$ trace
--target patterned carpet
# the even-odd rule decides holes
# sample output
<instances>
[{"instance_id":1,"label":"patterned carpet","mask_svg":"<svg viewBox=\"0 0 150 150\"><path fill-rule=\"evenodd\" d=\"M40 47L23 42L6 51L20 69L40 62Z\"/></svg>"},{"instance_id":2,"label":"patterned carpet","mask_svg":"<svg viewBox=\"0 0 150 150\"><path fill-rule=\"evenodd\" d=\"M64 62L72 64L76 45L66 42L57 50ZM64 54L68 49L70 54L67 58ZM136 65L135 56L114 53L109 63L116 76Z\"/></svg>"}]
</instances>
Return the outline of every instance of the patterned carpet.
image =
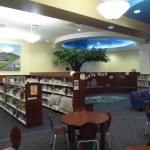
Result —
<instances>
[{"instance_id":1,"label":"patterned carpet","mask_svg":"<svg viewBox=\"0 0 150 150\"><path fill-rule=\"evenodd\" d=\"M129 100L122 100L117 102L111 103L95 103L94 106L94 111L106 112L111 111L112 113L112 122L110 128L110 135L112 147L112 150L123 150L128 147L130 146L141 145L145 145L148 140L150 140L150 125L149 127L148 134L146 137L144 134L145 127L146 121L146 117L145 112L138 111L130 109L131 105L129 98L127 99ZM52 150L52 146L49 144L50 140L50 130L49 125L48 114L50 113L53 118L55 126L56 125L61 125L60 118L63 114L47 109L43 107L43 125L38 127L31 128L27 128L25 127L4 111L0 108L0 150L2 150L12 145L11 144L9 137L10 132L12 128L13 127L17 125L21 128L22 135L22 139L21 143L20 150ZM63 136L59 136L56 142L56 146L55 150L67 150L67 146L64 142L64 138ZM106 140L106 150L108 150L108 143ZM122 94L122 96L127 96L129 95ZM90 150L88 147L86 150Z\"/></svg>"},{"instance_id":2,"label":"patterned carpet","mask_svg":"<svg viewBox=\"0 0 150 150\"><path fill-rule=\"evenodd\" d=\"M100 95L90 96L85 98L87 104L88 103L109 103L118 102L124 100L128 100L128 96L122 95L115 94L117 95L112 94L114 95Z\"/></svg>"}]
</instances>

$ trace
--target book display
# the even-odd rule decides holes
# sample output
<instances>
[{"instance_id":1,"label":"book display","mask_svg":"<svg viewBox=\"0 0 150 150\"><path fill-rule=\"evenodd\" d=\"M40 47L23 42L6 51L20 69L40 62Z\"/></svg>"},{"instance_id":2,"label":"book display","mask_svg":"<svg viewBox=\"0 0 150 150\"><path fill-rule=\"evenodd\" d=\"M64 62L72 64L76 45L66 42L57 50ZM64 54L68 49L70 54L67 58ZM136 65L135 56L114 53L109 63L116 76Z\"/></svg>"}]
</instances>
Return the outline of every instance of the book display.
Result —
<instances>
[{"instance_id":1,"label":"book display","mask_svg":"<svg viewBox=\"0 0 150 150\"><path fill-rule=\"evenodd\" d=\"M64 73L31 73L30 79L29 77L27 80L27 82L31 83L34 82L40 83L42 86L42 105L48 108L50 108L54 110L56 110L60 112L67 113L72 111L73 109L73 104L72 106L73 100L73 91L72 76L68 75L70 74L66 72L66 73L62 74Z\"/></svg>"},{"instance_id":2,"label":"book display","mask_svg":"<svg viewBox=\"0 0 150 150\"><path fill-rule=\"evenodd\" d=\"M5 81L1 82L0 87L0 107L10 114L12 116L22 123L27 127L31 127L41 125L42 123L42 96L40 96L41 90L41 85L37 83L27 84L26 83L25 76L7 76L5 79ZM35 86L36 92L37 93L30 93L32 92L31 89L32 86ZM37 113L38 116L37 117L30 112L32 111L30 110L34 110L34 114ZM35 119L38 117L38 120Z\"/></svg>"}]
</instances>

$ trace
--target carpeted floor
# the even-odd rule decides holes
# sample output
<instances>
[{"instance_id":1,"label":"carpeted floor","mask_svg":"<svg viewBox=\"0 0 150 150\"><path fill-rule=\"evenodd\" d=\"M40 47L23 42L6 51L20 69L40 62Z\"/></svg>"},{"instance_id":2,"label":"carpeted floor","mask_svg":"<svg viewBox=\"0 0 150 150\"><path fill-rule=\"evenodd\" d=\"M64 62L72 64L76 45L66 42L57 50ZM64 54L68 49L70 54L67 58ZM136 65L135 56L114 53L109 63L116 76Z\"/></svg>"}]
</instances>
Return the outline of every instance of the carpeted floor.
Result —
<instances>
[{"instance_id":1,"label":"carpeted floor","mask_svg":"<svg viewBox=\"0 0 150 150\"><path fill-rule=\"evenodd\" d=\"M146 117L144 112L138 111L130 110L130 101L128 100L124 100L116 103L95 103L94 106L94 110L97 111L106 112L111 111L113 116L111 125L110 130L110 134L112 146L112 150L123 150L127 147L129 146L140 145L145 145L148 140L150 140L150 125L149 128L149 135L145 136L144 135L145 126L146 122ZM62 114L61 113L57 113L48 109L44 108L43 109L43 125L38 127L32 128L26 128L21 124L0 108L0 150L1 150L12 145L9 139L9 135L12 128L16 125L17 125L21 128L22 134L22 141L21 145L20 150L51 150L52 148L53 147L49 145L50 134L49 125L48 114L51 113L56 125L61 125L59 119ZM64 142L64 138L65 137L61 136L57 138L56 149L57 150L64 150L68 148ZM108 143L106 146L108 150Z\"/></svg>"}]
</instances>

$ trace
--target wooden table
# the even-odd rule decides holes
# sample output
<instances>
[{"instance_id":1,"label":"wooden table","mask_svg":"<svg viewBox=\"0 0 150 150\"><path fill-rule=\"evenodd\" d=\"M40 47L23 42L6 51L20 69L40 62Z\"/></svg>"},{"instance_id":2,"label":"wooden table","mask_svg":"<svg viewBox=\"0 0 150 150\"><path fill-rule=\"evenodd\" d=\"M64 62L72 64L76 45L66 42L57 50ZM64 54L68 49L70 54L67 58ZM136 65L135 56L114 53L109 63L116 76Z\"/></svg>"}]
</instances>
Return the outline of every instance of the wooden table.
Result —
<instances>
[{"instance_id":1,"label":"wooden table","mask_svg":"<svg viewBox=\"0 0 150 150\"><path fill-rule=\"evenodd\" d=\"M69 137L71 144L71 150L75 150L76 145L75 144L75 129L79 127L83 124L87 122L93 122L100 126L101 143L101 150L105 150L105 122L109 119L107 115L107 114L99 112L89 111L82 111L78 112L74 112L67 114L63 115L61 118L61 122L68 125Z\"/></svg>"},{"instance_id":2,"label":"wooden table","mask_svg":"<svg viewBox=\"0 0 150 150\"><path fill-rule=\"evenodd\" d=\"M150 150L150 146L136 146L132 147L129 147L124 150Z\"/></svg>"}]
</instances>

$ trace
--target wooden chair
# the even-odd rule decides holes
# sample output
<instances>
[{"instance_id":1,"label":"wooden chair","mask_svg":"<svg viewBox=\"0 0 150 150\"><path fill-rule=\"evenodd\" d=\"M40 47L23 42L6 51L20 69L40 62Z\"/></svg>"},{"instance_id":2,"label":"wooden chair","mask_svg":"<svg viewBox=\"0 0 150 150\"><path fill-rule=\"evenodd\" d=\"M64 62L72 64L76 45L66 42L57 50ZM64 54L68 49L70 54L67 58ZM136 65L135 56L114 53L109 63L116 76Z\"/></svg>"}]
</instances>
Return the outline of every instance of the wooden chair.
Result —
<instances>
[{"instance_id":1,"label":"wooden chair","mask_svg":"<svg viewBox=\"0 0 150 150\"><path fill-rule=\"evenodd\" d=\"M150 146L150 140L149 140L146 145L149 146Z\"/></svg>"},{"instance_id":2,"label":"wooden chair","mask_svg":"<svg viewBox=\"0 0 150 150\"><path fill-rule=\"evenodd\" d=\"M112 119L112 113L111 112L107 112L107 114L108 118L109 118L105 124L106 131L106 135L108 140L109 148L110 150L112 148L111 143L109 131ZM100 131L100 126L99 129Z\"/></svg>"},{"instance_id":3,"label":"wooden chair","mask_svg":"<svg viewBox=\"0 0 150 150\"><path fill-rule=\"evenodd\" d=\"M16 126L11 130L10 137L12 143L12 147L10 147L3 150L13 150L11 149L19 150L19 149L21 142L21 131L19 127L17 126Z\"/></svg>"},{"instance_id":4,"label":"wooden chair","mask_svg":"<svg viewBox=\"0 0 150 150\"><path fill-rule=\"evenodd\" d=\"M94 142L96 143L97 147L98 150L99 150L99 143L97 139L96 138L96 134L98 129L96 124L92 122L86 122L88 123L84 123L79 129L79 135L77 137L78 141L77 145L78 149L81 147L79 147L81 143Z\"/></svg>"},{"instance_id":5,"label":"wooden chair","mask_svg":"<svg viewBox=\"0 0 150 150\"><path fill-rule=\"evenodd\" d=\"M52 139L53 141L53 150L55 150L56 136L62 134L65 136L68 148L69 150L69 148L68 133L66 128L62 126L60 127L54 127L52 119L50 113L49 115L49 119L50 123L51 133L50 144L52 144Z\"/></svg>"},{"instance_id":6,"label":"wooden chair","mask_svg":"<svg viewBox=\"0 0 150 150\"><path fill-rule=\"evenodd\" d=\"M150 123L150 105L146 105L145 107L145 111L147 119L145 130L145 136L147 133L148 124Z\"/></svg>"},{"instance_id":7,"label":"wooden chair","mask_svg":"<svg viewBox=\"0 0 150 150\"><path fill-rule=\"evenodd\" d=\"M11 132L10 137L12 143L12 147L17 150L19 150L19 147L21 143L21 131L19 127L17 126L13 128Z\"/></svg>"}]
</instances>

